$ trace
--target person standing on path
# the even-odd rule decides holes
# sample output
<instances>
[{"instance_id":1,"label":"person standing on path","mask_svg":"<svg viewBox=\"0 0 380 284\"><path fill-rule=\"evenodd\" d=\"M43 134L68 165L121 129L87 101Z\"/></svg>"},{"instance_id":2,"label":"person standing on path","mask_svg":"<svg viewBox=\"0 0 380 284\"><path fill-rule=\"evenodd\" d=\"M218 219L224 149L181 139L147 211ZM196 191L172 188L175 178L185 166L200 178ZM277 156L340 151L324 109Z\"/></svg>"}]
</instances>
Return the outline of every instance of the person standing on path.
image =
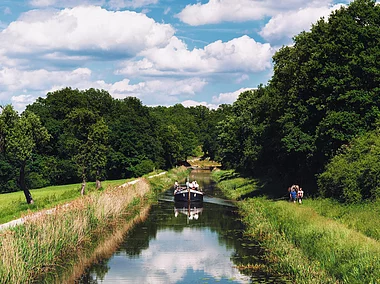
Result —
<instances>
[{"instance_id":1,"label":"person standing on path","mask_svg":"<svg viewBox=\"0 0 380 284\"><path fill-rule=\"evenodd\" d=\"M295 188L292 187L290 193L290 201L294 201L292 202L296 203L297 193L295 189Z\"/></svg>"},{"instance_id":2,"label":"person standing on path","mask_svg":"<svg viewBox=\"0 0 380 284\"><path fill-rule=\"evenodd\" d=\"M300 188L297 193L297 197L299 204L302 204L303 194L304 196L304 190L303 192L302 188Z\"/></svg>"}]
</instances>

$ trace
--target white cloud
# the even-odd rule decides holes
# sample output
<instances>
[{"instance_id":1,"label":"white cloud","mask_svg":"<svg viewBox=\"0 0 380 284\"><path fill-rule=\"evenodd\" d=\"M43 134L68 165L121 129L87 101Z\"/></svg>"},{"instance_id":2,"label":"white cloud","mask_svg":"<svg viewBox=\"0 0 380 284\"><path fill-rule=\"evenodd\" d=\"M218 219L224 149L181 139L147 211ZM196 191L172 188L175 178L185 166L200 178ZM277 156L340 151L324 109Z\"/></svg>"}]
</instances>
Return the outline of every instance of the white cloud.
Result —
<instances>
[{"instance_id":1,"label":"white cloud","mask_svg":"<svg viewBox=\"0 0 380 284\"><path fill-rule=\"evenodd\" d=\"M184 97L191 97L197 92L201 91L207 83L204 79L196 78L192 78L180 80L162 78L159 80L150 80L141 82L134 84L130 84L130 80L127 79L102 87L108 90L113 97L118 98L123 98L127 96L132 96L137 97L145 101L149 101L149 104L169 105L170 104L179 102L179 98Z\"/></svg>"},{"instance_id":2,"label":"white cloud","mask_svg":"<svg viewBox=\"0 0 380 284\"><path fill-rule=\"evenodd\" d=\"M13 106L18 112L22 112L25 108L28 105L34 102L36 98L32 95L23 95L25 94L17 96L12 96L11 98L11 102Z\"/></svg>"},{"instance_id":3,"label":"white cloud","mask_svg":"<svg viewBox=\"0 0 380 284\"><path fill-rule=\"evenodd\" d=\"M29 3L31 6L36 7L42 8L47 7L57 7L62 8L69 7L73 7L81 5L103 5L105 1L103 0L30 0Z\"/></svg>"},{"instance_id":4,"label":"white cloud","mask_svg":"<svg viewBox=\"0 0 380 284\"><path fill-rule=\"evenodd\" d=\"M130 8L136 8L143 7L149 5L158 3L158 0L110 0L108 4L111 8L115 9Z\"/></svg>"},{"instance_id":5,"label":"white cloud","mask_svg":"<svg viewBox=\"0 0 380 284\"><path fill-rule=\"evenodd\" d=\"M209 0L209 2L205 4L199 3L191 5L187 5L177 16L181 21L190 25L195 26L209 24L215 24L227 21L232 22L239 22L257 20L262 19L267 16L273 16L283 11L288 11L302 7L309 6L322 6L327 5L332 1L328 0L317 0L310 2L302 0L293 0L285 1L269 0L265 1L255 0Z\"/></svg>"},{"instance_id":6,"label":"white cloud","mask_svg":"<svg viewBox=\"0 0 380 284\"><path fill-rule=\"evenodd\" d=\"M303 31L307 31L311 29L312 24L317 22L321 17L325 17L326 20L331 13L331 12L342 7L343 4L338 4L331 7L309 7L302 9L285 13L281 13L273 17L265 26L259 33L263 38L270 41L283 39L284 38L290 38L299 33Z\"/></svg>"},{"instance_id":7,"label":"white cloud","mask_svg":"<svg viewBox=\"0 0 380 284\"><path fill-rule=\"evenodd\" d=\"M165 46L174 33L172 26L167 24L160 24L143 14L129 11L108 11L99 7L91 6L81 6L70 9L66 9L59 11L33 10L24 14L0 33L0 46L7 54L33 54L50 53L58 50L62 53L67 53L71 55L88 54L99 57L109 57L110 54L120 56L132 56L144 49L159 46Z\"/></svg>"},{"instance_id":8,"label":"white cloud","mask_svg":"<svg viewBox=\"0 0 380 284\"><path fill-rule=\"evenodd\" d=\"M204 101L200 102L192 100L186 100L180 103L185 107L204 106L209 108L210 109L217 109L218 107L219 106L215 104L211 104Z\"/></svg>"},{"instance_id":9,"label":"white cloud","mask_svg":"<svg viewBox=\"0 0 380 284\"><path fill-rule=\"evenodd\" d=\"M124 98L128 96L132 96L140 98L145 104L152 105L169 105L180 102L187 98L193 97L196 93L201 91L207 83L206 79L196 78L191 78L178 80L174 79L161 78L160 80L150 80L133 83L128 79L126 79L112 83L107 83L103 80L93 80L93 75L91 70L86 68L80 68L70 71L50 71L43 69L30 71L20 70L13 68L4 68L0 70L0 100L8 100L11 96L11 102L18 105L18 110L23 110L26 104L33 102L38 97L43 97L46 93L55 91L69 86L75 89L85 89L94 88L107 90L114 98Z\"/></svg>"},{"instance_id":10,"label":"white cloud","mask_svg":"<svg viewBox=\"0 0 380 284\"><path fill-rule=\"evenodd\" d=\"M168 45L162 48L157 47L145 50L138 55L145 57L138 61L129 60L125 62L123 68L117 71L118 74L126 74L131 76L146 75L152 76L155 75L180 75L203 74L228 73L251 72L257 72L271 68L271 59L274 51L269 44L262 44L247 36L233 39L227 42L217 41L210 44L201 49L194 48L191 52L182 41L175 37L173 37Z\"/></svg>"},{"instance_id":11,"label":"white cloud","mask_svg":"<svg viewBox=\"0 0 380 284\"><path fill-rule=\"evenodd\" d=\"M138 8L158 3L158 0L30 0L29 3L31 6L40 8L45 7L55 7L59 8L74 7L81 5L87 5L106 6L112 9L136 8Z\"/></svg>"},{"instance_id":12,"label":"white cloud","mask_svg":"<svg viewBox=\"0 0 380 284\"><path fill-rule=\"evenodd\" d=\"M217 96L213 96L212 101L212 103L219 105L222 104L231 104L236 101L240 94L243 92L250 90L257 89L255 88L242 88L238 90L233 92L225 93L221 93Z\"/></svg>"},{"instance_id":13,"label":"white cloud","mask_svg":"<svg viewBox=\"0 0 380 284\"><path fill-rule=\"evenodd\" d=\"M91 75L91 70L84 68L79 68L72 71L48 71L44 69L29 71L20 70L13 68L4 68L0 70L0 90L15 91L19 91L24 89L35 90L44 90L55 84L59 82L65 86L69 86L75 84L76 82L85 80L88 81Z\"/></svg>"}]
</instances>

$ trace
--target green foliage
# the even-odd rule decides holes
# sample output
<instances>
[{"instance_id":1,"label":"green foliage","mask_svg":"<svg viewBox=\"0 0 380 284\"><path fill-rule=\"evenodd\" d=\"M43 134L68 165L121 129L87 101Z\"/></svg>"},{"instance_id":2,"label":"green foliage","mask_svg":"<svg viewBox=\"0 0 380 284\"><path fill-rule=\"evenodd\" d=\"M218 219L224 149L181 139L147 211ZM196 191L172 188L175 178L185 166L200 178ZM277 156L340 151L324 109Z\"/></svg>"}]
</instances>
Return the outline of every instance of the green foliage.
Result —
<instances>
[{"instance_id":1,"label":"green foliage","mask_svg":"<svg viewBox=\"0 0 380 284\"><path fill-rule=\"evenodd\" d=\"M155 164L150 160L141 160L134 166L129 167L128 170L134 176L135 176L139 177L151 172L155 169Z\"/></svg>"},{"instance_id":2,"label":"green foliage","mask_svg":"<svg viewBox=\"0 0 380 284\"><path fill-rule=\"evenodd\" d=\"M334 197L346 202L357 202L363 199L374 199L379 198L380 188L379 189L380 171L380 136L378 131L374 131L359 137L352 141L349 146L343 147L340 153L333 158L330 163L326 166L326 170L318 176L318 184L322 194L326 197Z\"/></svg>"},{"instance_id":3,"label":"green foliage","mask_svg":"<svg viewBox=\"0 0 380 284\"><path fill-rule=\"evenodd\" d=\"M232 107L232 113L226 116L219 126L219 141L222 148L220 155L224 168L235 168L248 174L279 174L286 183L303 180L315 180L315 175L321 173L324 167L343 145L347 144L356 137L376 128L379 120L380 64L375 58L380 57L380 46L377 39L380 35L380 6L371 0L356 0L334 12L326 19L321 19L313 25L309 32L303 32L294 37L294 45L281 48L273 57L274 65L274 73L268 85L259 87L255 90L242 93ZM353 201L362 199L358 191L346 190L342 197ZM346 187L352 188L356 186L352 179L347 176Z\"/></svg>"}]
</instances>

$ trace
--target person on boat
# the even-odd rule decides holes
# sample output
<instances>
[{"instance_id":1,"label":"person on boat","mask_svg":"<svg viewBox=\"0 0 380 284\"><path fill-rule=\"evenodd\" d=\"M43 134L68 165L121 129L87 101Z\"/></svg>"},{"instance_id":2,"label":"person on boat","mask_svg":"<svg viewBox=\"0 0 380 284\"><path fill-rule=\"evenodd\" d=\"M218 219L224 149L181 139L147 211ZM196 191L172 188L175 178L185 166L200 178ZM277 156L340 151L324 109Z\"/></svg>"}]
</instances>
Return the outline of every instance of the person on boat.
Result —
<instances>
[{"instance_id":1,"label":"person on boat","mask_svg":"<svg viewBox=\"0 0 380 284\"><path fill-rule=\"evenodd\" d=\"M190 185L189 181L186 181L186 187L189 188L190 186Z\"/></svg>"},{"instance_id":2,"label":"person on boat","mask_svg":"<svg viewBox=\"0 0 380 284\"><path fill-rule=\"evenodd\" d=\"M297 193L297 197L299 204L302 204L303 194L304 196L304 190L303 192L302 188L299 188L298 192Z\"/></svg>"},{"instance_id":3,"label":"person on boat","mask_svg":"<svg viewBox=\"0 0 380 284\"><path fill-rule=\"evenodd\" d=\"M197 191L199 189L199 185L196 180L193 181L194 187Z\"/></svg>"},{"instance_id":4,"label":"person on boat","mask_svg":"<svg viewBox=\"0 0 380 284\"><path fill-rule=\"evenodd\" d=\"M179 181L175 181L174 185L174 189L177 189L179 185L178 182Z\"/></svg>"},{"instance_id":5,"label":"person on boat","mask_svg":"<svg viewBox=\"0 0 380 284\"><path fill-rule=\"evenodd\" d=\"M195 188L195 181L194 181L190 183L190 188L193 189Z\"/></svg>"}]
</instances>

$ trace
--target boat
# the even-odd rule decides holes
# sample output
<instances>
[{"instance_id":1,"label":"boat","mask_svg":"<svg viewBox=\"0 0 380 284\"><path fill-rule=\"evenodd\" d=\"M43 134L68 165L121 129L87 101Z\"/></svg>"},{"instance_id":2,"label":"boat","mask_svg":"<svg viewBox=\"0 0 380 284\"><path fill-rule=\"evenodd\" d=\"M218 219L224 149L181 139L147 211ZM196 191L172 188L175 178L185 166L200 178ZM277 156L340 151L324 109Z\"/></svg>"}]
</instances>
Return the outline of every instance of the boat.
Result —
<instances>
[{"instance_id":1,"label":"boat","mask_svg":"<svg viewBox=\"0 0 380 284\"><path fill-rule=\"evenodd\" d=\"M188 187L186 186L178 186L174 191L174 201L177 202L202 202L204 193L201 191L197 189Z\"/></svg>"}]
</instances>

